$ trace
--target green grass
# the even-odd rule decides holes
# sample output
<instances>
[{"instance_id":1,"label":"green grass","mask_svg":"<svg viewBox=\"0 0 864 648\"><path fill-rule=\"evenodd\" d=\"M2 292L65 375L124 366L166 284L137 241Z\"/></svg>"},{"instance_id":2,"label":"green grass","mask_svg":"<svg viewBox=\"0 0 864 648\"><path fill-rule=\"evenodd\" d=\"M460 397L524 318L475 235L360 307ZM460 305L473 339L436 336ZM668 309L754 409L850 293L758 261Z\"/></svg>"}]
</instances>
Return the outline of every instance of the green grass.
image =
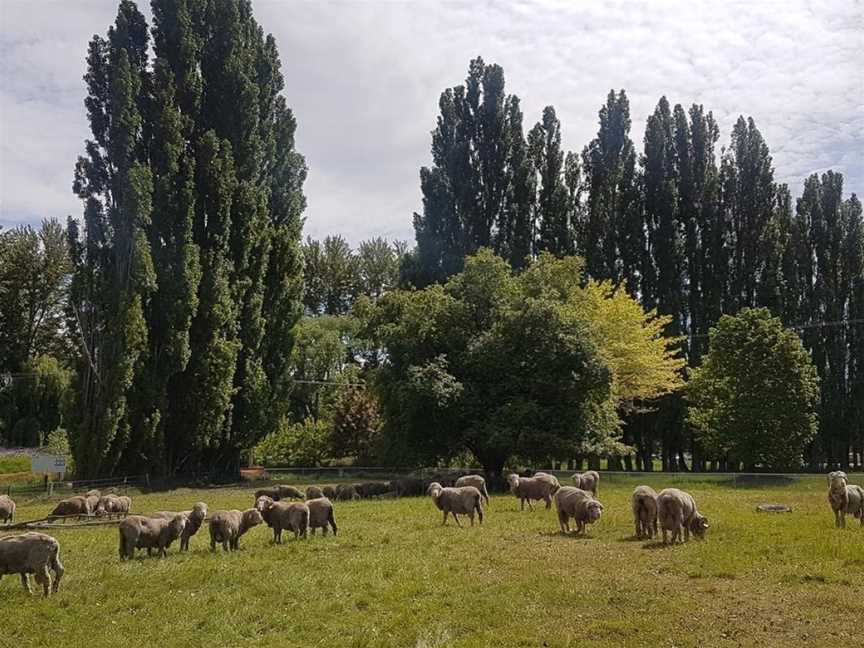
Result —
<instances>
[{"instance_id":1,"label":"green grass","mask_svg":"<svg viewBox=\"0 0 864 648\"><path fill-rule=\"evenodd\" d=\"M4 474L30 472L31 466L30 457L26 456L16 456L0 456L0 475Z\"/></svg>"},{"instance_id":2,"label":"green grass","mask_svg":"<svg viewBox=\"0 0 864 648\"><path fill-rule=\"evenodd\" d=\"M633 540L629 498L635 481L622 478L601 484L600 497L607 509L585 538L561 536L553 511L520 512L515 498L494 494L485 525L472 528L440 527L441 515L427 498L335 503L340 536L317 537L273 547L269 528L255 528L241 540L241 552L210 554L206 527L192 541L192 551L181 555L174 546L165 560L143 558L119 563L115 528L51 531L61 542L61 556L67 570L60 593L47 601L25 595L16 577L0 580L0 602L5 612L0 646L183 646L457 647L480 646L791 646L860 645L864 615L864 530L851 520L846 530L834 530L823 477L777 487L757 486L736 490L719 483L693 482L688 486L712 524L706 540L673 547ZM251 490L182 490L134 497L134 510L181 509L202 498L214 509L250 506ZM758 514L753 509L760 502L787 503L795 509L793 514ZM19 504L19 520L44 516L50 503ZM658 489L666 484L659 475L644 480Z\"/></svg>"}]
</instances>

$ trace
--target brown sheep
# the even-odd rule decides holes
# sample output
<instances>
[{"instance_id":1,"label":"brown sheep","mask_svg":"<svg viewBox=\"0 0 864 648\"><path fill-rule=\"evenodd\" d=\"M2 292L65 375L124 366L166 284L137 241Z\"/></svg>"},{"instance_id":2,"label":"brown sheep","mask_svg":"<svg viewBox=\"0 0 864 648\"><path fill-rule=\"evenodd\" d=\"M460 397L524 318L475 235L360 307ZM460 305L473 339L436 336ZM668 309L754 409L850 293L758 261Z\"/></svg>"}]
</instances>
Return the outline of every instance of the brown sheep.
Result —
<instances>
[{"instance_id":1,"label":"brown sheep","mask_svg":"<svg viewBox=\"0 0 864 648\"><path fill-rule=\"evenodd\" d=\"M593 470L590 470L583 473L574 473L571 477L574 486L583 490L592 492L595 498L598 496L599 490L599 485L600 477L599 473Z\"/></svg>"},{"instance_id":2,"label":"brown sheep","mask_svg":"<svg viewBox=\"0 0 864 648\"><path fill-rule=\"evenodd\" d=\"M542 472L537 472L533 474L533 478L539 480L544 481L550 484L551 489L550 494L554 495L561 486L559 480L553 475L548 473Z\"/></svg>"},{"instance_id":3,"label":"brown sheep","mask_svg":"<svg viewBox=\"0 0 864 648\"><path fill-rule=\"evenodd\" d=\"M180 537L180 551L187 551L189 547L189 541L192 536L196 535L207 515L207 505L203 502L199 502L194 505L192 510L180 512L164 511L157 512L151 515L152 518L171 519L178 515L184 516L186 520L186 524Z\"/></svg>"},{"instance_id":4,"label":"brown sheep","mask_svg":"<svg viewBox=\"0 0 864 648\"><path fill-rule=\"evenodd\" d=\"M312 485L307 487L305 493L305 498L307 501L312 499L316 499L324 496L323 490L320 487Z\"/></svg>"},{"instance_id":5,"label":"brown sheep","mask_svg":"<svg viewBox=\"0 0 864 648\"><path fill-rule=\"evenodd\" d=\"M552 505L552 494L558 490L552 482L543 478L529 477L520 477L512 472L507 478L511 491L520 501L521 506L520 510L524 510L525 502L528 502L529 510L534 511L532 500L543 500L546 504L546 509L550 509Z\"/></svg>"},{"instance_id":6,"label":"brown sheep","mask_svg":"<svg viewBox=\"0 0 864 648\"><path fill-rule=\"evenodd\" d=\"M14 520L14 516L16 509L16 505L13 499L6 495L0 495L0 519L5 523L12 523Z\"/></svg>"},{"instance_id":7,"label":"brown sheep","mask_svg":"<svg viewBox=\"0 0 864 648\"><path fill-rule=\"evenodd\" d=\"M49 597L50 593L57 593L61 579L65 570L59 559L59 542L53 537L39 533L32 532L0 538L0 577L6 574L20 574L23 586L28 593L32 593L28 574L34 574L37 584L42 585L44 597ZM51 570L55 574L52 586Z\"/></svg>"},{"instance_id":8,"label":"brown sheep","mask_svg":"<svg viewBox=\"0 0 864 648\"><path fill-rule=\"evenodd\" d=\"M327 497L321 497L306 501L310 514L309 517L309 527L313 536L315 535L318 528L322 529L323 535L327 536L328 530L328 524L332 529L334 537L337 533L337 527L335 520L332 503Z\"/></svg>"},{"instance_id":9,"label":"brown sheep","mask_svg":"<svg viewBox=\"0 0 864 648\"><path fill-rule=\"evenodd\" d=\"M359 495L356 486L352 484L341 484L336 487L336 499L342 501L359 499Z\"/></svg>"},{"instance_id":10,"label":"brown sheep","mask_svg":"<svg viewBox=\"0 0 864 648\"><path fill-rule=\"evenodd\" d=\"M399 497L422 495L424 488L423 480L418 478L412 478L408 477L398 479L391 482L391 485Z\"/></svg>"},{"instance_id":11,"label":"brown sheep","mask_svg":"<svg viewBox=\"0 0 864 648\"><path fill-rule=\"evenodd\" d=\"M263 522L261 514L257 509L252 508L244 511L237 510L217 511L209 522L209 529L211 541L211 551L215 551L217 543L221 543L224 550L239 550L239 540L247 531Z\"/></svg>"},{"instance_id":12,"label":"brown sheep","mask_svg":"<svg viewBox=\"0 0 864 648\"><path fill-rule=\"evenodd\" d=\"M577 525L576 534L583 534L586 528L586 524L591 524L599 520L605 507L588 492L570 486L560 488L555 494L554 499L558 515L559 523L562 533L570 533L570 518L573 518Z\"/></svg>"},{"instance_id":13,"label":"brown sheep","mask_svg":"<svg viewBox=\"0 0 864 648\"><path fill-rule=\"evenodd\" d=\"M322 487L322 495L330 499L335 499L337 491L336 487L331 485L326 486Z\"/></svg>"},{"instance_id":14,"label":"brown sheep","mask_svg":"<svg viewBox=\"0 0 864 648\"><path fill-rule=\"evenodd\" d=\"M486 480L482 475L471 474L460 477L456 480L455 485L457 487L472 486L478 489L483 497L484 501L488 506L490 499L486 485Z\"/></svg>"},{"instance_id":15,"label":"brown sheep","mask_svg":"<svg viewBox=\"0 0 864 648\"><path fill-rule=\"evenodd\" d=\"M661 491L657 496L658 518L663 534L663 543L667 544L667 532L672 531L672 543L689 541L691 532L701 538L709 527L708 519L698 512L694 498L689 493L673 488L668 488ZM681 534L682 528L684 533L683 540Z\"/></svg>"},{"instance_id":16,"label":"brown sheep","mask_svg":"<svg viewBox=\"0 0 864 648\"><path fill-rule=\"evenodd\" d=\"M269 496L261 496L256 503L256 507L264 521L274 532L274 544L282 544L282 531L287 530L294 533L295 539L307 537L310 514L309 508L306 504L293 502L289 503L283 502L274 502Z\"/></svg>"},{"instance_id":17,"label":"brown sheep","mask_svg":"<svg viewBox=\"0 0 864 648\"><path fill-rule=\"evenodd\" d=\"M258 497L265 496L269 497L275 501L279 501L285 499L293 499L304 500L304 494L298 489L292 486L282 484L278 484L268 488L260 489L255 491L254 498L257 503Z\"/></svg>"},{"instance_id":18,"label":"brown sheep","mask_svg":"<svg viewBox=\"0 0 864 648\"><path fill-rule=\"evenodd\" d=\"M468 515L473 527L476 512L481 525L484 517L481 492L473 486L461 487L443 487L440 483L434 482L429 486L428 492L437 508L444 513L442 525L446 525L447 518L451 513L458 527L462 527L457 514Z\"/></svg>"},{"instance_id":19,"label":"brown sheep","mask_svg":"<svg viewBox=\"0 0 864 648\"><path fill-rule=\"evenodd\" d=\"M391 492L390 482L365 482L360 484L356 485L356 490L360 497L367 498L384 495Z\"/></svg>"},{"instance_id":20,"label":"brown sheep","mask_svg":"<svg viewBox=\"0 0 864 648\"><path fill-rule=\"evenodd\" d=\"M638 486L634 491L631 498L632 509L635 529L635 536L637 539L648 538L654 538L657 533L657 494L655 490L648 486Z\"/></svg>"},{"instance_id":21,"label":"brown sheep","mask_svg":"<svg viewBox=\"0 0 864 648\"><path fill-rule=\"evenodd\" d=\"M119 525L119 554L121 561L134 558L135 549L147 549L148 555L152 555L153 548L157 550L159 557L167 556L166 549L177 539L182 535L186 524L186 517L182 514L177 514L171 519L154 518L137 515L127 517Z\"/></svg>"},{"instance_id":22,"label":"brown sheep","mask_svg":"<svg viewBox=\"0 0 864 648\"><path fill-rule=\"evenodd\" d=\"M55 507L48 517L49 521L59 517L76 516L80 519L82 517L88 517L92 515L93 511L86 497L82 496L74 496L67 499L61 500Z\"/></svg>"}]
</instances>

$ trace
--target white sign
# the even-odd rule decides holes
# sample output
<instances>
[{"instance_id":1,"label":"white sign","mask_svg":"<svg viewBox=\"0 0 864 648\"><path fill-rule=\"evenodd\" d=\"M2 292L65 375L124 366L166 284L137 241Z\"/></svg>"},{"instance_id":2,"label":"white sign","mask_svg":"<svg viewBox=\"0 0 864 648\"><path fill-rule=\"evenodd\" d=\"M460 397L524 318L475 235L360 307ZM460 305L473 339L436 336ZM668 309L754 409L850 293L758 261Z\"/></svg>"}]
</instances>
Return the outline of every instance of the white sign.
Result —
<instances>
[{"instance_id":1,"label":"white sign","mask_svg":"<svg viewBox=\"0 0 864 648\"><path fill-rule=\"evenodd\" d=\"M62 474L66 472L66 457L57 455L33 455L31 458L31 472L35 473L50 474Z\"/></svg>"}]
</instances>

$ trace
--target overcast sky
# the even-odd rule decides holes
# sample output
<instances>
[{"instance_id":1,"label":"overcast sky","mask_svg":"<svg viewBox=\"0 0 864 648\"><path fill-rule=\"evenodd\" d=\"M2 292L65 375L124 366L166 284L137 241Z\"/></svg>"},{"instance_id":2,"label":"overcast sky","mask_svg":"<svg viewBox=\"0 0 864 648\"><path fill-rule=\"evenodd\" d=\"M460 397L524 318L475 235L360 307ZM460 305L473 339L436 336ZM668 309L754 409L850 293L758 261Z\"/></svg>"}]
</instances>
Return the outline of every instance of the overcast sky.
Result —
<instances>
[{"instance_id":1,"label":"overcast sky","mask_svg":"<svg viewBox=\"0 0 864 648\"><path fill-rule=\"evenodd\" d=\"M778 180L786 182L797 196L805 176L832 168L846 175L846 193L864 193L864 8L863 0L771 1L604 2L599 0L511 3L252 0L256 16L265 31L274 33L280 50L288 100L298 119L297 146L308 162L306 233L316 237L340 232L353 242L376 235L413 240L411 213L421 207L418 170L430 161L430 131L434 128L440 91L464 81L469 60L477 55L504 68L508 91L521 97L527 131L547 104L554 105L562 122L564 147L579 151L597 132L597 112L610 88L624 88L630 96L634 143L641 152L645 119L663 93L673 103L701 103L715 115L721 127L721 145L728 143L731 126L739 114L753 116L773 155ZM116 0L0 0L0 225L7 227L82 212L71 190L73 165L89 134L83 104L86 45L94 33L103 34L116 13ZM148 2L138 2L149 18Z\"/></svg>"}]
</instances>

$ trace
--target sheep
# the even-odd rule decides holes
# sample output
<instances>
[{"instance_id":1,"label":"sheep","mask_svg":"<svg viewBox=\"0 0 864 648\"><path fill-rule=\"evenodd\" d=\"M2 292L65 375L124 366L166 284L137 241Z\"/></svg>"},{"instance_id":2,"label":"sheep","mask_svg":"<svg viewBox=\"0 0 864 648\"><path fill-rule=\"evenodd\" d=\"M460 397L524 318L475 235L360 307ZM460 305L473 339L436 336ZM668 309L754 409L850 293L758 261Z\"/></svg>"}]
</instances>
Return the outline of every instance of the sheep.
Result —
<instances>
[{"instance_id":1,"label":"sheep","mask_svg":"<svg viewBox=\"0 0 864 648\"><path fill-rule=\"evenodd\" d=\"M525 502L528 502L529 510L534 511L532 500L544 500L546 503L546 509L550 509L552 505L552 494L558 490L551 481L543 477L539 478L535 477L521 477L512 472L507 478L511 491L516 497L520 499L521 509L519 510L524 510Z\"/></svg>"},{"instance_id":2,"label":"sheep","mask_svg":"<svg viewBox=\"0 0 864 648\"><path fill-rule=\"evenodd\" d=\"M92 515L93 511L86 497L82 496L74 496L67 499L61 500L55 507L48 517L49 520L53 520L59 517L73 516L84 517L88 517Z\"/></svg>"},{"instance_id":3,"label":"sheep","mask_svg":"<svg viewBox=\"0 0 864 648\"><path fill-rule=\"evenodd\" d=\"M98 505L94 512L96 516L101 517L106 515L112 517L116 515L124 517L128 515L131 509L132 501L128 496L118 496L111 494L100 497Z\"/></svg>"},{"instance_id":4,"label":"sheep","mask_svg":"<svg viewBox=\"0 0 864 648\"><path fill-rule=\"evenodd\" d=\"M217 511L209 522L209 529L211 541L211 551L215 551L217 543L221 543L224 550L239 550L239 540L247 531L263 522L261 514L255 507L244 511L237 510Z\"/></svg>"},{"instance_id":5,"label":"sheep","mask_svg":"<svg viewBox=\"0 0 864 648\"><path fill-rule=\"evenodd\" d=\"M164 511L157 512L149 516L150 518L172 519L179 514L184 516L186 520L186 524L180 537L181 542L180 551L187 551L189 547L189 541L192 536L196 535L207 515L207 504L203 502L198 502L193 506L192 510L180 512Z\"/></svg>"},{"instance_id":6,"label":"sheep","mask_svg":"<svg viewBox=\"0 0 864 648\"><path fill-rule=\"evenodd\" d=\"M322 487L322 495L327 498L334 499L336 498L337 491L336 487L331 485L326 486Z\"/></svg>"},{"instance_id":7,"label":"sheep","mask_svg":"<svg viewBox=\"0 0 864 648\"><path fill-rule=\"evenodd\" d=\"M391 482L391 485L394 489L398 497L402 497L416 495L422 495L424 489L423 479L407 477L398 479Z\"/></svg>"},{"instance_id":8,"label":"sheep","mask_svg":"<svg viewBox=\"0 0 864 648\"><path fill-rule=\"evenodd\" d=\"M390 492L391 488L389 482L365 482L360 484L356 485L356 490L360 497L366 498L383 495Z\"/></svg>"},{"instance_id":9,"label":"sheep","mask_svg":"<svg viewBox=\"0 0 864 648\"><path fill-rule=\"evenodd\" d=\"M333 511L333 506L330 500L324 496L319 498L311 499L306 502L309 512L309 528L314 537L318 528L322 529L323 535L327 536L328 530L328 524L332 529L334 537L337 533L337 528Z\"/></svg>"},{"instance_id":10,"label":"sheep","mask_svg":"<svg viewBox=\"0 0 864 648\"><path fill-rule=\"evenodd\" d=\"M341 500L352 500L359 499L359 495L356 486L351 484L341 484L336 487L336 499Z\"/></svg>"},{"instance_id":11,"label":"sheep","mask_svg":"<svg viewBox=\"0 0 864 648\"><path fill-rule=\"evenodd\" d=\"M319 487L313 485L306 488L305 494L305 498L307 501L313 499L319 498L324 496L323 490Z\"/></svg>"},{"instance_id":12,"label":"sheep","mask_svg":"<svg viewBox=\"0 0 864 648\"><path fill-rule=\"evenodd\" d=\"M34 574L36 582L43 586L43 595L46 599L52 592L57 593L65 570L59 559L60 544L55 538L41 533L30 532L22 534L0 538L0 578L7 574L19 574L24 588L28 594L32 594L29 578L29 574ZM53 585L51 575L52 570L54 575Z\"/></svg>"},{"instance_id":13,"label":"sheep","mask_svg":"<svg viewBox=\"0 0 864 648\"><path fill-rule=\"evenodd\" d=\"M255 491L254 498L257 503L258 497L265 496L269 497L275 501L279 501L283 499L293 499L304 500L304 494L298 489L292 486L282 484L278 484L270 488L260 489Z\"/></svg>"},{"instance_id":14,"label":"sheep","mask_svg":"<svg viewBox=\"0 0 864 648\"><path fill-rule=\"evenodd\" d=\"M652 487L642 485L636 488L633 493L631 499L635 530L635 536L637 539L648 538L654 538L657 533L657 493Z\"/></svg>"},{"instance_id":15,"label":"sheep","mask_svg":"<svg viewBox=\"0 0 864 648\"><path fill-rule=\"evenodd\" d=\"M548 473L542 472L537 472L533 474L533 478L538 480L545 481L550 484L551 488L551 494L554 494L561 486L559 480L553 475Z\"/></svg>"},{"instance_id":16,"label":"sheep","mask_svg":"<svg viewBox=\"0 0 864 648\"><path fill-rule=\"evenodd\" d=\"M591 524L599 520L604 509L603 505L588 492L571 486L561 487L555 494L554 497L559 523L562 533L571 533L569 518L573 518L577 525L576 534L584 534L587 524Z\"/></svg>"},{"instance_id":17,"label":"sheep","mask_svg":"<svg viewBox=\"0 0 864 648\"><path fill-rule=\"evenodd\" d=\"M691 532L701 538L709 527L708 519L698 512L694 498L689 493L673 488L668 488L661 491L657 497L658 518L663 532L663 543L667 545L667 532L672 531L672 543L689 541ZM682 528L684 532L683 541L681 534Z\"/></svg>"},{"instance_id":18,"label":"sheep","mask_svg":"<svg viewBox=\"0 0 864 648\"><path fill-rule=\"evenodd\" d=\"M87 492L82 496L86 498L90 505L91 510L95 512L101 499L102 495L101 490L93 489Z\"/></svg>"},{"instance_id":19,"label":"sheep","mask_svg":"<svg viewBox=\"0 0 864 648\"><path fill-rule=\"evenodd\" d=\"M282 531L287 530L294 533L295 538L306 538L309 524L310 513L309 508L305 503L296 503L274 502L269 496L261 496L256 503L256 508L265 523L274 531L274 544L282 544Z\"/></svg>"},{"instance_id":20,"label":"sheep","mask_svg":"<svg viewBox=\"0 0 864 648\"><path fill-rule=\"evenodd\" d=\"M119 525L119 555L121 561L134 558L135 550L140 548L147 549L148 555L152 555L152 550L157 549L159 557L167 557L167 548L183 534L187 521L186 515L179 513L169 519L155 518L139 515L128 516Z\"/></svg>"},{"instance_id":21,"label":"sheep","mask_svg":"<svg viewBox=\"0 0 864 648\"><path fill-rule=\"evenodd\" d=\"M600 477L599 473L593 470L590 470L583 473L574 473L571 477L574 486L583 490L592 492L595 498L599 495L599 483Z\"/></svg>"},{"instance_id":22,"label":"sheep","mask_svg":"<svg viewBox=\"0 0 864 648\"><path fill-rule=\"evenodd\" d=\"M845 514L852 514L854 518L859 518L864 527L864 488L856 485L849 485L846 473L842 471L835 471L828 474L829 484L828 500L835 515L835 527L840 528L845 528Z\"/></svg>"},{"instance_id":23,"label":"sheep","mask_svg":"<svg viewBox=\"0 0 864 648\"><path fill-rule=\"evenodd\" d=\"M448 514L452 515L458 526L462 527L457 514L468 515L473 527L475 512L479 519L479 523L482 524L484 515L481 492L473 486L459 487L443 487L439 482L433 482L429 487L428 492L437 508L444 513L442 525L446 525Z\"/></svg>"},{"instance_id":24,"label":"sheep","mask_svg":"<svg viewBox=\"0 0 864 648\"><path fill-rule=\"evenodd\" d=\"M14 520L14 516L16 509L16 504L8 495L0 495L0 519L5 523L12 523Z\"/></svg>"},{"instance_id":25,"label":"sheep","mask_svg":"<svg viewBox=\"0 0 864 648\"><path fill-rule=\"evenodd\" d=\"M482 475L470 474L461 477L456 480L455 485L457 487L472 486L478 489L483 497L486 504L489 504L490 499L486 485L486 480Z\"/></svg>"}]
</instances>

